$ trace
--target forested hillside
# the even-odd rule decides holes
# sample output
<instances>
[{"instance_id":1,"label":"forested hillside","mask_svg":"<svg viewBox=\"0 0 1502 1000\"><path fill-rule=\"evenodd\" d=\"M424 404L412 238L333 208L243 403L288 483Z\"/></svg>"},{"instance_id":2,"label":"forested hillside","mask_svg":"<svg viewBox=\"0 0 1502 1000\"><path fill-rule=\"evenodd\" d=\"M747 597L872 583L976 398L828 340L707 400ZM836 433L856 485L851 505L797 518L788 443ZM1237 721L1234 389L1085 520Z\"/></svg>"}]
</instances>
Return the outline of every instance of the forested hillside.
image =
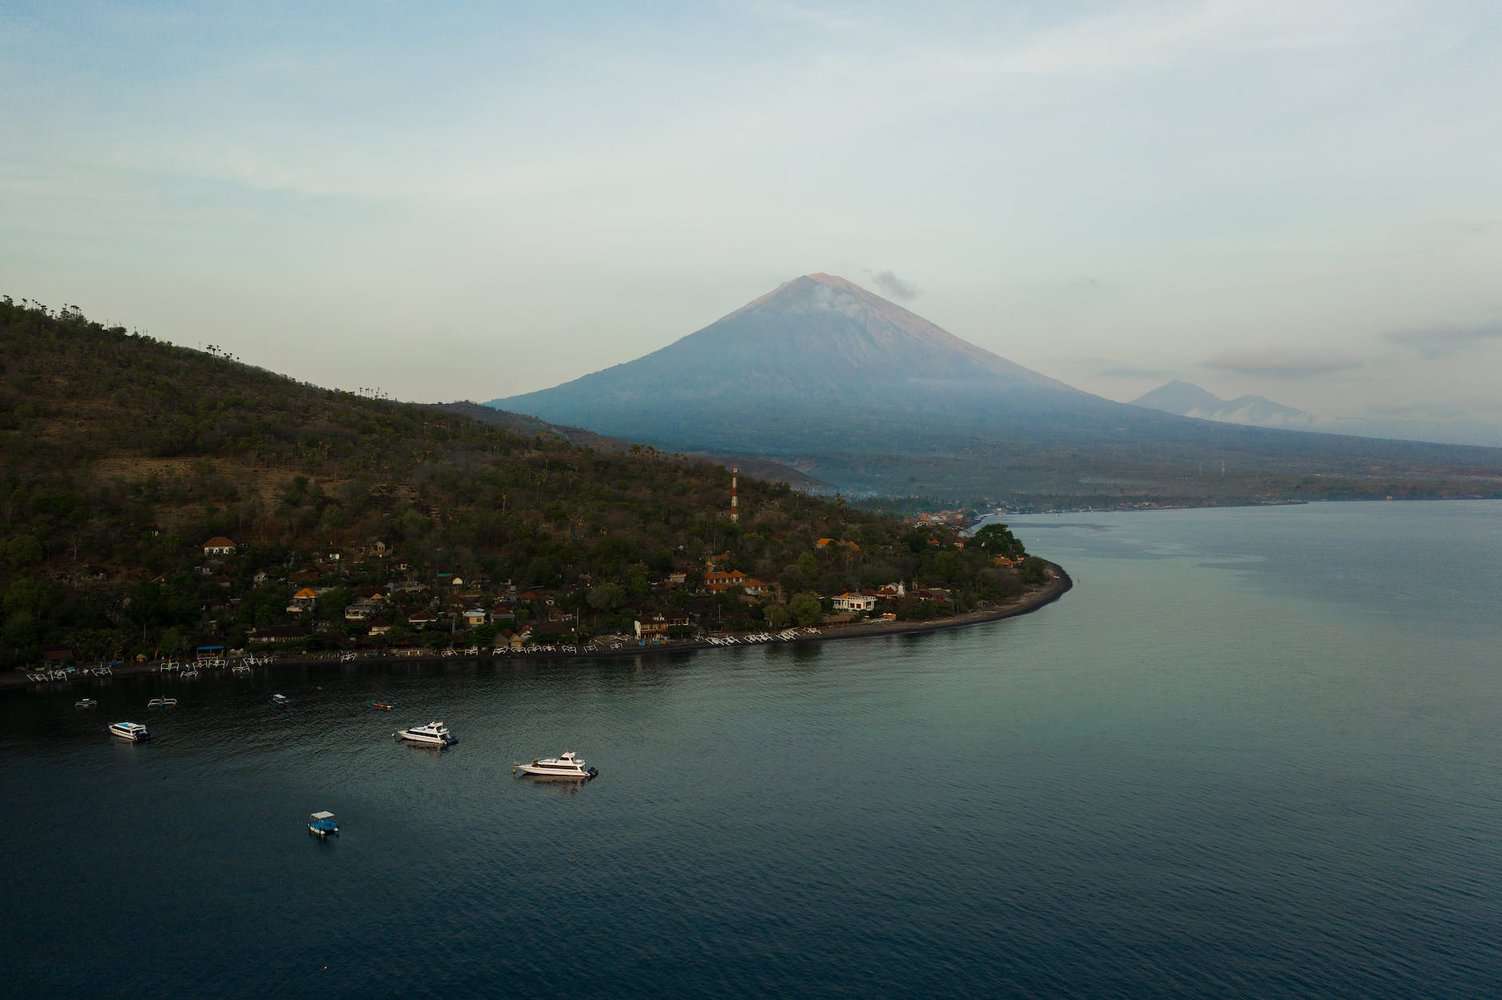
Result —
<instances>
[{"instance_id":1,"label":"forested hillside","mask_svg":"<svg viewBox=\"0 0 1502 1000\"><path fill-rule=\"evenodd\" d=\"M383 603L370 614L395 641L419 620L453 628L462 606L485 610L486 640L552 616L577 635L628 628L634 618L662 614L718 623L786 619L797 597L903 581L952 588L951 605L966 606L1016 590L1017 576L979 551L956 550L952 529L918 528L756 479L740 479L741 522L728 520L729 475L722 466L635 447L598 452L551 433L522 435L441 409L324 389L240 363L215 350L196 351L90 321L71 307L58 311L0 299L0 589L4 602L0 662L13 667L62 646L78 659L180 651L197 642L241 643L282 630L315 644L366 642L375 630L346 609L381 592ZM711 565L763 584L759 595L734 586L706 592L704 577ZM232 540L233 551L209 553L206 541ZM292 599L304 587L316 589L318 601Z\"/></svg>"}]
</instances>

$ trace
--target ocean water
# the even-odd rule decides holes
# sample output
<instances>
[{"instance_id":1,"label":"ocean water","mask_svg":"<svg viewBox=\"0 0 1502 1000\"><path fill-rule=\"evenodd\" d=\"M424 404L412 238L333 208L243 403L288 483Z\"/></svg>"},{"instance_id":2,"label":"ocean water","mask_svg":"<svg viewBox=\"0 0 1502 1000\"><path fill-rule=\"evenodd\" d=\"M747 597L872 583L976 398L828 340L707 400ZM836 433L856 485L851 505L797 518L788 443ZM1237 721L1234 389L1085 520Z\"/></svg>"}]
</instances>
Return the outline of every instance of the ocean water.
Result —
<instances>
[{"instance_id":1,"label":"ocean water","mask_svg":"<svg viewBox=\"0 0 1502 1000\"><path fill-rule=\"evenodd\" d=\"M1029 546L1067 566L1078 586L1060 602L1024 618L930 636L711 651L668 659L288 672L194 682L120 679L97 688L98 712L74 711L75 691L0 695L0 801L4 807L0 995L299 997L557 996L1491 996L1502 986L1502 503L1368 504L1016 518ZM511 762L575 748L602 772L586 786L515 780ZM462 741L443 753L396 745L392 730L443 717ZM120 717L150 722L157 740L137 747L109 739L103 726ZM336 810L344 832L325 843L305 834L307 812ZM146 699L169 688L183 703L172 714L146 713ZM372 699L393 700L393 714L370 712Z\"/></svg>"}]
</instances>

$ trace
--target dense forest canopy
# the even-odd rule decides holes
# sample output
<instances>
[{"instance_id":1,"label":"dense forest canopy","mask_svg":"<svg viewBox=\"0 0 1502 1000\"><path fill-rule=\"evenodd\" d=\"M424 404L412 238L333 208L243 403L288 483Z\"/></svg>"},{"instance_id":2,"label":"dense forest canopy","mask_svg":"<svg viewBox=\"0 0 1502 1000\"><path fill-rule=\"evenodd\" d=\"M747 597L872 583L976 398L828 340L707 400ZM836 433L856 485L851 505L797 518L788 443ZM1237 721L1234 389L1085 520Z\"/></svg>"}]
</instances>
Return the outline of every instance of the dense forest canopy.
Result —
<instances>
[{"instance_id":1,"label":"dense forest canopy","mask_svg":"<svg viewBox=\"0 0 1502 1000\"><path fill-rule=\"evenodd\" d=\"M774 623L808 616L808 598L902 581L950 589L950 605L961 608L1016 593L1021 575L978 547L958 549L953 528L920 527L745 476L739 481L740 522L728 519L729 474L723 466L638 447L597 452L556 434L521 435L455 412L312 385L241 363L214 348L198 351L90 321L74 307L58 309L0 299L0 613L0 666L31 663L50 647L65 646L80 659L181 651L197 641L243 642L249 632L317 619L321 641L337 644L364 638L340 613L351 603L400 579L415 583L405 599L413 607L451 604L434 580L468 579L467 599L490 601L506 580L523 593L517 619L541 618L546 606L576 608L579 633L627 627L634 616L682 614L717 624ZM719 570L738 570L768 585L759 600L735 591L706 594L701 585L712 555ZM289 617L289 599L305 583L321 592L315 616ZM234 540L233 554L211 558L203 545L215 536Z\"/></svg>"}]
</instances>

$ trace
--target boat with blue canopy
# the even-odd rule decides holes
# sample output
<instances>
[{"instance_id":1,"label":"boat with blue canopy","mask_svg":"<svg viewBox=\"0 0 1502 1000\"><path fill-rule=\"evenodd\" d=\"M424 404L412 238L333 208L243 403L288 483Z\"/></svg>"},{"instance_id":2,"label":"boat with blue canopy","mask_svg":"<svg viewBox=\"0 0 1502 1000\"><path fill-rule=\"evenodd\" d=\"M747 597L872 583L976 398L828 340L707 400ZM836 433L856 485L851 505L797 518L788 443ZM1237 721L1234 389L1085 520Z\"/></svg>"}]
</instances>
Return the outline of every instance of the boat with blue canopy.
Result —
<instances>
[{"instance_id":1,"label":"boat with blue canopy","mask_svg":"<svg viewBox=\"0 0 1502 1000\"><path fill-rule=\"evenodd\" d=\"M308 830L311 834L321 837L325 837L340 832L334 813L327 811L318 811L310 814L308 825Z\"/></svg>"}]
</instances>

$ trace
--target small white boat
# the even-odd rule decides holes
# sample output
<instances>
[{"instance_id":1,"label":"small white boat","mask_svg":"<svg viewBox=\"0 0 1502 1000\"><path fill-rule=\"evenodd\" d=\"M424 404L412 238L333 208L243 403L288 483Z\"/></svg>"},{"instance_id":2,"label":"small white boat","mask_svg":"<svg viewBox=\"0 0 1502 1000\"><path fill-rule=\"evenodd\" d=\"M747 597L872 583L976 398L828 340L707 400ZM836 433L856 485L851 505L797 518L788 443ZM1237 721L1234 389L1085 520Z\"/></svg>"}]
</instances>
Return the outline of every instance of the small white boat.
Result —
<instances>
[{"instance_id":1,"label":"small white boat","mask_svg":"<svg viewBox=\"0 0 1502 1000\"><path fill-rule=\"evenodd\" d=\"M159 697L148 700L147 708L167 708L176 707L178 703L178 699L171 697Z\"/></svg>"},{"instance_id":2,"label":"small white boat","mask_svg":"<svg viewBox=\"0 0 1502 1000\"><path fill-rule=\"evenodd\" d=\"M90 698L84 698L75 702L75 709L91 709L96 708L98 704L97 700Z\"/></svg>"},{"instance_id":3,"label":"small white boat","mask_svg":"<svg viewBox=\"0 0 1502 1000\"><path fill-rule=\"evenodd\" d=\"M286 696L279 693L276 693L272 695L270 700L275 704L280 705L285 705L289 703L289 700Z\"/></svg>"},{"instance_id":4,"label":"small white boat","mask_svg":"<svg viewBox=\"0 0 1502 1000\"><path fill-rule=\"evenodd\" d=\"M534 759L531 763L519 763L514 765L513 772L536 776L572 778L587 780L597 776L598 772L596 768L590 766L574 752L568 751L555 758Z\"/></svg>"},{"instance_id":5,"label":"small white boat","mask_svg":"<svg viewBox=\"0 0 1502 1000\"><path fill-rule=\"evenodd\" d=\"M396 739L422 745L444 747L457 743L457 738L452 735L443 721L433 721L427 724L402 730L394 734Z\"/></svg>"},{"instance_id":6,"label":"small white boat","mask_svg":"<svg viewBox=\"0 0 1502 1000\"><path fill-rule=\"evenodd\" d=\"M114 722L108 727L110 734L134 742L147 740L151 737L145 725L134 722Z\"/></svg>"},{"instance_id":7,"label":"small white boat","mask_svg":"<svg viewBox=\"0 0 1502 1000\"><path fill-rule=\"evenodd\" d=\"M308 831L312 834L320 837L324 837L334 834L338 834L339 830L334 813L327 811L318 811L310 814L308 825Z\"/></svg>"}]
</instances>

